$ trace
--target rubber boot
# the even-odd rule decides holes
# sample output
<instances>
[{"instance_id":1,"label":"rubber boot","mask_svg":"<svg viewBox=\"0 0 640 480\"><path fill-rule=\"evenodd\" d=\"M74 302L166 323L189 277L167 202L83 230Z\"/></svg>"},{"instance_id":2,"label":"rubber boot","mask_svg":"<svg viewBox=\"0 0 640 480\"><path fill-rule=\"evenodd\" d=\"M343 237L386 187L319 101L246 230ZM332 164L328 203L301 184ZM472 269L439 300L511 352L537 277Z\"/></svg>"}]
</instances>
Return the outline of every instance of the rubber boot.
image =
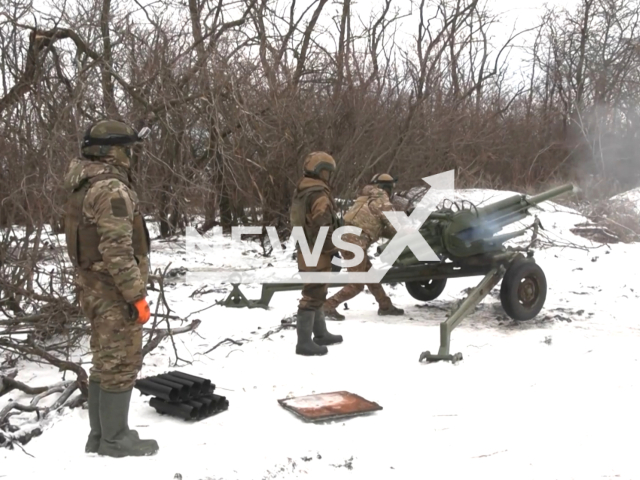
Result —
<instances>
[{"instance_id":1,"label":"rubber boot","mask_svg":"<svg viewBox=\"0 0 640 480\"><path fill-rule=\"evenodd\" d=\"M328 303L324 303L322 310L324 311L325 318L331 320L341 321L345 320L346 317L338 312L335 307L334 307Z\"/></svg>"},{"instance_id":2,"label":"rubber boot","mask_svg":"<svg viewBox=\"0 0 640 480\"><path fill-rule=\"evenodd\" d=\"M99 409L100 401L100 382L89 380L89 386L88 407L90 426L90 433L85 448L85 453L97 453L99 448L101 436L101 429ZM139 439L138 431L134 430L129 430L130 433L134 438Z\"/></svg>"},{"instance_id":3,"label":"rubber boot","mask_svg":"<svg viewBox=\"0 0 640 480\"><path fill-rule=\"evenodd\" d=\"M314 336L313 340L317 345L326 346L341 343L344 338L340 335L336 335L329 333L326 326L325 315L322 308L315 311L313 330Z\"/></svg>"},{"instance_id":4,"label":"rubber boot","mask_svg":"<svg viewBox=\"0 0 640 480\"><path fill-rule=\"evenodd\" d=\"M99 411L100 399L100 383L95 381L90 380L88 390L88 408L90 427L90 431L85 448L85 453L97 453L100 444L101 434L100 415Z\"/></svg>"},{"instance_id":5,"label":"rubber boot","mask_svg":"<svg viewBox=\"0 0 640 480\"><path fill-rule=\"evenodd\" d=\"M378 311L378 315L383 316L397 316L402 315L404 314L404 310L396 307L392 304L389 308L385 309L379 309Z\"/></svg>"},{"instance_id":6,"label":"rubber boot","mask_svg":"<svg viewBox=\"0 0 640 480\"><path fill-rule=\"evenodd\" d=\"M137 434L128 428L128 413L132 390L117 393L101 390L99 410L102 433L98 454L117 458L129 456L146 456L155 454L159 448L155 440L140 440Z\"/></svg>"},{"instance_id":7,"label":"rubber boot","mask_svg":"<svg viewBox=\"0 0 640 480\"><path fill-rule=\"evenodd\" d=\"M312 333L314 329L314 323L315 311L309 310L298 310L296 324L298 341L296 347L296 354L308 356L315 355L324 355L328 353L327 347L316 344L312 339Z\"/></svg>"}]
</instances>

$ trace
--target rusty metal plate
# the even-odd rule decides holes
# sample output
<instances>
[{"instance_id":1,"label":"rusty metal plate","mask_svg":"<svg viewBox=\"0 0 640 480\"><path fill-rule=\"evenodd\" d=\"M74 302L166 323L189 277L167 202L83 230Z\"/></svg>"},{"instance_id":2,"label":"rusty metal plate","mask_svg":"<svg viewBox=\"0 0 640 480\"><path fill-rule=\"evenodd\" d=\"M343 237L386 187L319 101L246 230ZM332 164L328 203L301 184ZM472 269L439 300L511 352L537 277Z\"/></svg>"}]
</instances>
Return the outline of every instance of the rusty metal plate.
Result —
<instances>
[{"instance_id":1,"label":"rusty metal plate","mask_svg":"<svg viewBox=\"0 0 640 480\"><path fill-rule=\"evenodd\" d=\"M351 417L370 413L376 411L382 410L382 407L376 403L367 400L358 395L345 391L335 392L303 396L278 400L279 404L283 407L307 421L314 422L326 421L335 419Z\"/></svg>"}]
</instances>

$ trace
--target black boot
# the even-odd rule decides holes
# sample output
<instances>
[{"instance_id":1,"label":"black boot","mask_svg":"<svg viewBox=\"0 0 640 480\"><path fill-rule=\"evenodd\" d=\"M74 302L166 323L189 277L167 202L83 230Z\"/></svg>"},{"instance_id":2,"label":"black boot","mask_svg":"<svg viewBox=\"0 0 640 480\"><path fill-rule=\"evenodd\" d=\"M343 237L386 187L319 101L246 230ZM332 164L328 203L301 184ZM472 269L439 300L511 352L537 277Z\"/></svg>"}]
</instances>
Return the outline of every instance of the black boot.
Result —
<instances>
[{"instance_id":1,"label":"black boot","mask_svg":"<svg viewBox=\"0 0 640 480\"><path fill-rule=\"evenodd\" d=\"M313 341L318 345L325 346L340 343L344 340L341 335L336 335L329 333L326 326L325 315L323 309L315 310L315 315L313 329L314 336Z\"/></svg>"},{"instance_id":2,"label":"black boot","mask_svg":"<svg viewBox=\"0 0 640 480\"><path fill-rule=\"evenodd\" d=\"M156 440L140 440L136 432L128 428L128 413L132 390L117 393L101 390L99 410L102 435L97 453L111 457L144 456L155 454L159 448Z\"/></svg>"},{"instance_id":3,"label":"black boot","mask_svg":"<svg viewBox=\"0 0 640 480\"><path fill-rule=\"evenodd\" d=\"M325 303L322 309L326 319L332 320L341 321L345 320L346 317L338 312L335 307L326 302Z\"/></svg>"},{"instance_id":4,"label":"black boot","mask_svg":"<svg viewBox=\"0 0 640 480\"><path fill-rule=\"evenodd\" d=\"M314 323L315 311L309 310L298 310L296 324L298 341L296 347L296 354L308 356L315 355L324 355L328 353L327 347L318 345L312 339L312 334L314 327Z\"/></svg>"},{"instance_id":5,"label":"black boot","mask_svg":"<svg viewBox=\"0 0 640 480\"><path fill-rule=\"evenodd\" d=\"M378 311L378 315L383 316L397 316L402 315L404 314L404 310L394 306L395 305L391 305L389 308L385 309L379 309Z\"/></svg>"}]
</instances>

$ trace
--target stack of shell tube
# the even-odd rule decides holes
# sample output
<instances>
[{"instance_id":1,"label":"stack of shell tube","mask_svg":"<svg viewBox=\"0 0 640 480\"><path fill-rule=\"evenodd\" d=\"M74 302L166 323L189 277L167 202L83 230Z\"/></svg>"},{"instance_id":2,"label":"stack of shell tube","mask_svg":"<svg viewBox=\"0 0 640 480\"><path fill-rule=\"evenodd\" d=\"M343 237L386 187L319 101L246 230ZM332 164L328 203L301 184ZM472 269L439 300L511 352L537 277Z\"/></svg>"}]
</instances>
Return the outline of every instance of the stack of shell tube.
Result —
<instances>
[{"instance_id":1,"label":"stack of shell tube","mask_svg":"<svg viewBox=\"0 0 640 480\"><path fill-rule=\"evenodd\" d=\"M144 395L149 395L153 397L149 403L158 413L166 414L187 420L201 420L228 409L229 401L223 396L215 394L215 386L210 380L178 371L173 371L168 373L145 378L137 381L135 387Z\"/></svg>"}]
</instances>

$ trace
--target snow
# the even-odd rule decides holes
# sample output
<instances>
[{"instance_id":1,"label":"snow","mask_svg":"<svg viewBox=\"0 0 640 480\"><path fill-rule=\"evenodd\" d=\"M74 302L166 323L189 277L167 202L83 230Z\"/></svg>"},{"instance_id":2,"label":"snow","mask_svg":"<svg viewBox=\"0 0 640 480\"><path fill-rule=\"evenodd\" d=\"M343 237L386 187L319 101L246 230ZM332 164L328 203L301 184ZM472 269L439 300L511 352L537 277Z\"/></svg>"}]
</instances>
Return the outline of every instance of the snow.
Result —
<instances>
[{"instance_id":1,"label":"snow","mask_svg":"<svg viewBox=\"0 0 640 480\"><path fill-rule=\"evenodd\" d=\"M622 193L615 196L610 199L616 201L628 202L634 205L637 212L640 214L640 187Z\"/></svg>"},{"instance_id":2,"label":"snow","mask_svg":"<svg viewBox=\"0 0 640 480\"><path fill-rule=\"evenodd\" d=\"M545 272L549 287L545 307L535 320L516 322L504 315L497 298L498 286L452 334L452 353L463 352L461 363L418 363L420 352L439 349L439 323L447 317L447 312L480 277L450 280L440 298L426 305L411 298L402 285L385 287L395 304L405 309L405 317L378 317L374 298L366 292L348 302L347 321L327 323L331 331L344 336L344 343L331 347L324 358L295 356L295 330L285 329L263 340L262 336L296 311L299 292L275 293L269 310L209 307L231 290L228 284L209 285L215 292L190 296L206 282L206 276L175 276L165 295L177 315L203 320L197 332L175 337L180 357L194 363L176 369L211 379L231 403L228 411L196 423L158 415L135 390L129 420L143 438L156 438L161 448L155 457L114 459L83 453L89 424L86 409L67 410L50 418L43 434L24 446L25 451L0 449L0 479L74 478L173 479L178 472L183 480L232 479L416 479L638 479L640 474L635 438L640 428L640 343L638 279L635 266L640 252L640 244L599 245L571 233L570 229L585 218L567 208L548 202L538 214L548 241L535 257ZM292 268L293 260L279 252L275 259L262 257L260 245L245 242L245 255L228 239L215 239L218 256L202 251L188 251L179 243L153 242L153 268L204 268ZM305 423L279 405L277 399L347 390L383 406L383 410L366 416L320 424ZM63 375L52 367L22 363L18 379L33 386L59 383ZM141 376L150 376L174 369L172 344L165 340L145 361ZM511 193L476 190L451 192L479 203ZM28 401L28 397L13 392L0 398L0 410L10 399ZM241 287L247 298L259 298L259 285ZM34 413L12 417L12 422L34 423ZM228 337L243 344L226 343L205 355L206 350Z\"/></svg>"}]
</instances>

